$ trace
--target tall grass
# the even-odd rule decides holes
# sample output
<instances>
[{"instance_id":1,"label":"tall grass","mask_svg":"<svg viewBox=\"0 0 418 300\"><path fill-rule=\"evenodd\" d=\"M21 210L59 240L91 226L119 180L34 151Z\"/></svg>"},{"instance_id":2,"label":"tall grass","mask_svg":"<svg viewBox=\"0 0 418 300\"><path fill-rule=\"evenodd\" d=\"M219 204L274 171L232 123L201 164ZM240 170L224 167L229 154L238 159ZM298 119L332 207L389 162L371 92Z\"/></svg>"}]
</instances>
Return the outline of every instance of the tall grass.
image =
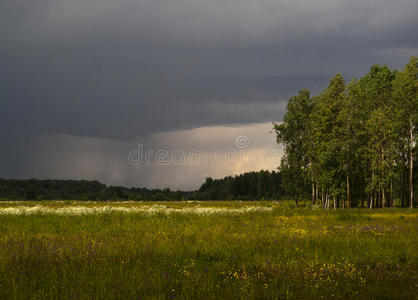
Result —
<instances>
[{"instance_id":1,"label":"tall grass","mask_svg":"<svg viewBox=\"0 0 418 300\"><path fill-rule=\"evenodd\" d=\"M183 203L162 203L175 209L205 207L236 209L254 205L272 209L250 210L240 213L212 213L206 214L173 212L165 213L163 208L158 213L111 211L85 215L57 214L53 212L15 215L0 213L0 297L10 299L142 299L147 298L216 299L223 298L262 299L269 298L310 299L329 298L390 299L416 299L418 290L418 212L414 210L389 209L372 211L357 209L330 211L307 208L295 208L270 202L254 203L239 202ZM103 204L55 203L44 202L37 205L59 208L84 205L94 208ZM106 203L112 206L135 207L151 206L157 203ZM18 203L9 204L1 203L0 209L25 205Z\"/></svg>"}]
</instances>

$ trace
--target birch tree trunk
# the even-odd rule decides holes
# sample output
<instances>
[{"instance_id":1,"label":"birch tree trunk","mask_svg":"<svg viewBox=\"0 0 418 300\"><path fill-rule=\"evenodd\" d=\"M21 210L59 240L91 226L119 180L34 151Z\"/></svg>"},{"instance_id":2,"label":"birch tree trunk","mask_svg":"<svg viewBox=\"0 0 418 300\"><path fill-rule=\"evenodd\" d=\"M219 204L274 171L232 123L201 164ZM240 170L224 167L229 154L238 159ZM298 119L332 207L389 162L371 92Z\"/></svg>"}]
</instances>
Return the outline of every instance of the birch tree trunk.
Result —
<instances>
[{"instance_id":1,"label":"birch tree trunk","mask_svg":"<svg viewBox=\"0 0 418 300\"><path fill-rule=\"evenodd\" d=\"M402 208L405 207L405 172L403 169L401 180L401 204Z\"/></svg>"},{"instance_id":2,"label":"birch tree trunk","mask_svg":"<svg viewBox=\"0 0 418 300\"><path fill-rule=\"evenodd\" d=\"M412 210L413 204L413 159L412 155L413 141L413 127L412 120L410 120L409 133L409 206Z\"/></svg>"},{"instance_id":3,"label":"birch tree trunk","mask_svg":"<svg viewBox=\"0 0 418 300\"><path fill-rule=\"evenodd\" d=\"M347 203L349 209L351 207L350 198L350 186L349 177L348 168L347 171L346 179L347 193ZM344 208L344 205L343 206Z\"/></svg>"},{"instance_id":4,"label":"birch tree trunk","mask_svg":"<svg viewBox=\"0 0 418 300\"><path fill-rule=\"evenodd\" d=\"M315 183L312 177L312 205L315 204Z\"/></svg>"},{"instance_id":5,"label":"birch tree trunk","mask_svg":"<svg viewBox=\"0 0 418 300\"><path fill-rule=\"evenodd\" d=\"M386 206L386 205L385 190L383 186L382 189L382 208L385 208Z\"/></svg>"}]
</instances>

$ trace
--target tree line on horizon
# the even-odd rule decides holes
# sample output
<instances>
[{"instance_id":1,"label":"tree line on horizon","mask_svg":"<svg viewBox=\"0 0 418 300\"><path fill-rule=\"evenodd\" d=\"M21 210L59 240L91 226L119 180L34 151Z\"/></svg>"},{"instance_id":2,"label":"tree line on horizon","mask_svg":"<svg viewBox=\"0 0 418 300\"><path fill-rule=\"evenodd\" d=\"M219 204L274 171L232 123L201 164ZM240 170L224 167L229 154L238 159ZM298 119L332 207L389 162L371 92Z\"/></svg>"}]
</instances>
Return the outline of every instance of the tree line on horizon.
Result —
<instances>
[{"instance_id":1,"label":"tree line on horizon","mask_svg":"<svg viewBox=\"0 0 418 300\"><path fill-rule=\"evenodd\" d=\"M0 199L11 200L25 200L29 201L34 200L71 200L94 201L110 201L115 200L122 201L126 200L143 201L169 201L192 200L278 200L282 199L286 196L281 184L281 176L279 172L262 171L256 172L250 172L234 176L228 176L224 178L218 179L207 178L200 188L194 191L173 191L169 189L153 189L117 186L108 186L95 180L53 180L25 179L21 180L15 179L0 179Z\"/></svg>"},{"instance_id":2,"label":"tree line on horizon","mask_svg":"<svg viewBox=\"0 0 418 300\"><path fill-rule=\"evenodd\" d=\"M300 90L298 95L290 98L287 105L287 111L282 122L274 125L278 143L284 145L284 155L279 168L282 176L283 186L288 194L293 196L297 205L306 190L310 189L312 203L320 203L324 208L335 207L391 207L398 203L403 207L414 207L414 192L417 188L416 171L416 150L418 115L418 60L413 56L402 71L393 70L385 65L373 65L368 73L362 77L346 82L341 73L332 77L327 87L317 95L311 97L309 89Z\"/></svg>"},{"instance_id":3,"label":"tree line on horizon","mask_svg":"<svg viewBox=\"0 0 418 300\"><path fill-rule=\"evenodd\" d=\"M286 198L286 194L282 186L282 177L280 172L272 171L273 172L261 170L257 172L249 172L234 176L228 176L221 179L213 179L209 176L198 190L191 195L192 198L200 200L281 200Z\"/></svg>"},{"instance_id":4,"label":"tree line on horizon","mask_svg":"<svg viewBox=\"0 0 418 300\"><path fill-rule=\"evenodd\" d=\"M13 200L82 200L86 201L135 200L139 201L143 200L158 201L181 200L191 192L177 191L172 191L169 189L163 189L131 188L120 186L108 186L96 180L61 180L47 179L43 180L35 179L0 179L0 199Z\"/></svg>"}]
</instances>

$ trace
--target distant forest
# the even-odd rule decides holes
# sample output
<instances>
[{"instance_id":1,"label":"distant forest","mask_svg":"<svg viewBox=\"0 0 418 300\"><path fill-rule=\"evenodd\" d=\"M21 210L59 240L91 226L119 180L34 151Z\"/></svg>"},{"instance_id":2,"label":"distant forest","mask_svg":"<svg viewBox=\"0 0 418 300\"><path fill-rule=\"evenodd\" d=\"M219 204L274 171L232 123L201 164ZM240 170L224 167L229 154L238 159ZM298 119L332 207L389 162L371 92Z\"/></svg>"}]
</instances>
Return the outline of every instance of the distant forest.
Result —
<instances>
[{"instance_id":1,"label":"distant forest","mask_svg":"<svg viewBox=\"0 0 418 300\"><path fill-rule=\"evenodd\" d=\"M216 179L208 178L197 191L173 191L167 189L130 188L119 186L107 186L97 181L79 180L46 180L30 179L26 180L6 179L0 179L0 199L13 200L94 200L98 201L115 200L160 201L199 200L255 200L266 199L277 200L285 198L285 193L281 186L281 176L279 172L260 171L242 174L233 177L229 176L222 179Z\"/></svg>"},{"instance_id":2,"label":"distant forest","mask_svg":"<svg viewBox=\"0 0 418 300\"><path fill-rule=\"evenodd\" d=\"M194 192L191 196L193 199L208 200L256 200L265 199L278 200L286 198L285 190L282 188L281 175L279 172L271 171L273 172L263 171L245 173L234 177L230 176L222 179L217 179L207 178L205 182L198 191Z\"/></svg>"},{"instance_id":3,"label":"distant forest","mask_svg":"<svg viewBox=\"0 0 418 300\"><path fill-rule=\"evenodd\" d=\"M309 90L301 90L298 95L291 98L287 105L287 111L282 123L276 124L277 142L284 145L284 156L279 169L283 177L283 188L297 201L303 198L306 189L310 187L312 203L321 203L325 208L346 206L390 207L396 203L413 208L414 204L414 196L418 187L416 177L416 157L418 133L418 59L414 56L402 71L392 70L387 66L374 65L366 75L347 83L341 74L334 75L329 84L320 94L311 97Z\"/></svg>"}]
</instances>

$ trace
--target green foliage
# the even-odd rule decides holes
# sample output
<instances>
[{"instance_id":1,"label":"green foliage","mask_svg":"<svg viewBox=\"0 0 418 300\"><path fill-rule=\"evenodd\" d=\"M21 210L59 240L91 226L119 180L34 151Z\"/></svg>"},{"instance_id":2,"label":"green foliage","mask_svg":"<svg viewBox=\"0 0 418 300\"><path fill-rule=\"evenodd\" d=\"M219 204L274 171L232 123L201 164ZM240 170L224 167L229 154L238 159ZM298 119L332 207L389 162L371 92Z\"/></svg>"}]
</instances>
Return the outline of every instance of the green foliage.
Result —
<instances>
[{"instance_id":1,"label":"green foliage","mask_svg":"<svg viewBox=\"0 0 418 300\"><path fill-rule=\"evenodd\" d=\"M290 195L294 196L296 201L300 199L303 193L303 187L307 176L310 176L306 171L308 166L313 162L309 154L309 145L308 143L311 125L309 121L313 107L313 103L308 90L301 90L297 96L291 98L287 105L288 112L284 117L283 123L279 124L275 124L274 128L277 134L277 142L285 145L286 151L281 163L280 170L285 176L286 180L283 181L286 192Z\"/></svg>"},{"instance_id":2,"label":"green foliage","mask_svg":"<svg viewBox=\"0 0 418 300\"><path fill-rule=\"evenodd\" d=\"M319 201L317 195L321 194L322 206L329 207L329 199L333 200L337 206L354 206L363 205L366 201L368 206L378 207L393 206L398 203L405 207L407 195L412 208L414 194L405 195L408 188L413 191L413 168L418 119L418 60L413 56L402 72L393 71L387 66L374 65L366 75L358 80L354 80L347 84L341 74L335 75L325 90L308 101L309 93L305 90L289 100L288 109L282 124L276 124L277 141L285 146L285 153L281 167L284 185L289 193L294 193L296 202L300 194L312 185L312 202ZM305 109L304 103L310 103L309 109Z\"/></svg>"},{"instance_id":3,"label":"green foliage","mask_svg":"<svg viewBox=\"0 0 418 300\"><path fill-rule=\"evenodd\" d=\"M118 186L107 186L97 181L79 180L42 180L32 179L26 180L4 179L0 179L0 198L12 200L52 200L56 199L63 200L82 200L86 201L97 200L150 200L159 201L178 200L189 197L191 193L189 192L156 189L152 190L144 188L129 188Z\"/></svg>"},{"instance_id":4,"label":"green foliage","mask_svg":"<svg viewBox=\"0 0 418 300\"><path fill-rule=\"evenodd\" d=\"M250 172L235 176L236 177L229 176L222 179L217 179L207 178L204 184L194 193L188 199L203 200L243 200L282 199L285 197L285 193L282 187L281 173L273 171L271 172L262 170L258 172Z\"/></svg>"}]
</instances>

